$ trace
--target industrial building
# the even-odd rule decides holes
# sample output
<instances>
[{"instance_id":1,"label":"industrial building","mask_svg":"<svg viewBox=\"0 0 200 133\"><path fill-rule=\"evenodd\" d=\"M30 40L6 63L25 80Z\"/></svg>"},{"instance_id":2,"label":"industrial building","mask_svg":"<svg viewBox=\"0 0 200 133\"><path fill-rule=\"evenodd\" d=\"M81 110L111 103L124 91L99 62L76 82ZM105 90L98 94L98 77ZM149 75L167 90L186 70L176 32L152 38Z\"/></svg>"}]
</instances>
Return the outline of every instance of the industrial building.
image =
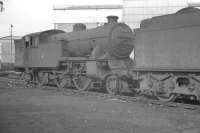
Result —
<instances>
[{"instance_id":1,"label":"industrial building","mask_svg":"<svg viewBox=\"0 0 200 133\"><path fill-rule=\"evenodd\" d=\"M15 39L19 39L22 37L16 36L11 36L13 37L9 36L5 36L7 37L1 37L0 40L0 58L1 62L6 63L14 63L15 58L14 54L15 56L15 52L14 48L15 49L14 41Z\"/></svg>"},{"instance_id":2,"label":"industrial building","mask_svg":"<svg viewBox=\"0 0 200 133\"><path fill-rule=\"evenodd\" d=\"M88 29L93 28L102 25L106 22L106 17L112 14L119 17L119 21L122 21L122 13L123 9L122 5L112 4L114 5L95 5L69 6L68 5L64 6L54 6L54 28L64 30L71 33L74 23L84 23Z\"/></svg>"},{"instance_id":3,"label":"industrial building","mask_svg":"<svg viewBox=\"0 0 200 133\"><path fill-rule=\"evenodd\" d=\"M57 6L55 5L53 9L54 11L54 28L64 30L68 32L72 31L72 27L74 23L82 23L86 24L87 28L93 28L103 24L106 22L106 16L111 15L115 15L119 17L119 21L128 24L132 29L139 28L141 20L148 18L154 17L155 16L159 16L167 14L174 13L182 8L190 6L199 6L199 3L198 3L193 0L122 0L121 4L117 3L113 3L112 5L87 5L77 6L65 5Z\"/></svg>"}]
</instances>

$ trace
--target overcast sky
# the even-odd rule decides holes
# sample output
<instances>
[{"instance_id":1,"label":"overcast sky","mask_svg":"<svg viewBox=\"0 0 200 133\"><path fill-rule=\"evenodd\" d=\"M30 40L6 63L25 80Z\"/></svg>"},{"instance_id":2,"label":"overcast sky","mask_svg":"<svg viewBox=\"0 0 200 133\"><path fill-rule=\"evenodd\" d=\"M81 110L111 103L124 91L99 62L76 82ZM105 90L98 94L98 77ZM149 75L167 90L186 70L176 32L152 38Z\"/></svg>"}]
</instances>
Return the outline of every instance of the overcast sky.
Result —
<instances>
[{"instance_id":1,"label":"overcast sky","mask_svg":"<svg viewBox=\"0 0 200 133\"><path fill-rule=\"evenodd\" d=\"M10 34L10 24L14 25L13 26L13 34L17 36L21 36L28 33L33 32L35 32L48 29L52 29L54 20L53 15L53 6L56 5L87 5L108 4L121 4L123 0L3 0L5 11L0 13L0 36L6 36Z\"/></svg>"}]
</instances>

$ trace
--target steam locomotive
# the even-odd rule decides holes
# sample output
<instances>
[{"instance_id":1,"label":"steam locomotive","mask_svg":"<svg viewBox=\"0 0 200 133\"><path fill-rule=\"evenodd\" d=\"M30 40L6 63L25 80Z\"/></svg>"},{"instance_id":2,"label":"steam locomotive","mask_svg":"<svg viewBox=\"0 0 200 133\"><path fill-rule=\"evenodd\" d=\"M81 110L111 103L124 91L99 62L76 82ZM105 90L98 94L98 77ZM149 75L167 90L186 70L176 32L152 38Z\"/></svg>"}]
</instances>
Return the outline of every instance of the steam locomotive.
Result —
<instances>
[{"instance_id":1,"label":"steam locomotive","mask_svg":"<svg viewBox=\"0 0 200 133\"><path fill-rule=\"evenodd\" d=\"M189 7L180 10L174 14L165 15L143 20L140 25L140 28L135 29L133 33L131 29L127 24L117 22L117 17L113 16L108 16L108 23L102 26L92 29L86 29L85 25L81 24L75 24L73 32L68 33L58 30L50 30L42 32L30 34L15 42L15 57L15 68L24 73L24 77L28 80L36 82L42 85L52 83L56 84L60 88L75 87L80 90L87 90L90 88L105 88L108 93L115 94L120 93L123 89L128 88L133 92L142 93L146 93L154 95L160 100L165 101L172 101L179 97L187 98L200 101L200 38L200 9ZM132 51L132 59L129 57Z\"/></svg>"},{"instance_id":2,"label":"steam locomotive","mask_svg":"<svg viewBox=\"0 0 200 133\"><path fill-rule=\"evenodd\" d=\"M21 39L15 41L16 49L16 59L15 68L20 71L24 72L24 77L28 80L37 82L41 85L52 83L56 84L60 88L73 86L80 90L86 90L90 87L98 87L102 88L105 80L108 82L114 77L111 76L114 71L119 71L118 74L123 73L118 69L122 69L126 70L127 64L125 63L132 62L129 56L133 48L133 44L132 42L133 38L132 31L126 24L116 22L118 18L114 16L108 16L108 23L102 26L98 27L94 29L86 30L85 25L81 24L75 24L73 32L68 33L58 30L50 30L42 32L37 33L33 33L25 36ZM109 88L108 91L112 92Z\"/></svg>"}]
</instances>

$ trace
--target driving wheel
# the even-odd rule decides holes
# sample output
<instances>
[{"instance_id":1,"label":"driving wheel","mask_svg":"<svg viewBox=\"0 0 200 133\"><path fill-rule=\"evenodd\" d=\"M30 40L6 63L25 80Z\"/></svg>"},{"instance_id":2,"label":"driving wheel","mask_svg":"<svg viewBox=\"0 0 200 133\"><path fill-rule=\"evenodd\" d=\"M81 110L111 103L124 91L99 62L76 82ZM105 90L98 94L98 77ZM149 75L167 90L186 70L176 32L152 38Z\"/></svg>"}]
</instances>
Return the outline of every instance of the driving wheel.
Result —
<instances>
[{"instance_id":1,"label":"driving wheel","mask_svg":"<svg viewBox=\"0 0 200 133\"><path fill-rule=\"evenodd\" d=\"M120 86L121 86L119 78L116 74L111 74L107 76L105 80L105 85L106 89L109 94L115 94L113 95L118 94L120 93Z\"/></svg>"},{"instance_id":2,"label":"driving wheel","mask_svg":"<svg viewBox=\"0 0 200 133\"><path fill-rule=\"evenodd\" d=\"M54 82L59 89L65 89L63 88L71 87L71 77L66 75L61 75L57 76L54 80Z\"/></svg>"},{"instance_id":3,"label":"driving wheel","mask_svg":"<svg viewBox=\"0 0 200 133\"><path fill-rule=\"evenodd\" d=\"M76 89L83 91L89 90L89 88L91 83L91 79L84 75L77 75L79 76L75 76L73 79L74 87L75 85Z\"/></svg>"}]
</instances>

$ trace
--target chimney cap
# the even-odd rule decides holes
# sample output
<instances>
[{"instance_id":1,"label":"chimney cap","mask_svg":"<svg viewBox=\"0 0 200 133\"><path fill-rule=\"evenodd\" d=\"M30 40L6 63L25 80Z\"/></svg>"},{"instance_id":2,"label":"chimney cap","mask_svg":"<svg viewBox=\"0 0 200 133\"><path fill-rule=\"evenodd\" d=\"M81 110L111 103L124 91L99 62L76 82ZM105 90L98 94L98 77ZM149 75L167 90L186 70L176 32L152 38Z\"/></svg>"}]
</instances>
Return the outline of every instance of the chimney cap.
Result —
<instances>
[{"instance_id":1,"label":"chimney cap","mask_svg":"<svg viewBox=\"0 0 200 133\"><path fill-rule=\"evenodd\" d=\"M110 18L114 19L118 19L119 17L114 15L110 15L106 17L108 18L106 19L110 19Z\"/></svg>"},{"instance_id":2,"label":"chimney cap","mask_svg":"<svg viewBox=\"0 0 200 133\"><path fill-rule=\"evenodd\" d=\"M117 18L119 17L114 15L111 15L107 16L107 18Z\"/></svg>"}]
</instances>

